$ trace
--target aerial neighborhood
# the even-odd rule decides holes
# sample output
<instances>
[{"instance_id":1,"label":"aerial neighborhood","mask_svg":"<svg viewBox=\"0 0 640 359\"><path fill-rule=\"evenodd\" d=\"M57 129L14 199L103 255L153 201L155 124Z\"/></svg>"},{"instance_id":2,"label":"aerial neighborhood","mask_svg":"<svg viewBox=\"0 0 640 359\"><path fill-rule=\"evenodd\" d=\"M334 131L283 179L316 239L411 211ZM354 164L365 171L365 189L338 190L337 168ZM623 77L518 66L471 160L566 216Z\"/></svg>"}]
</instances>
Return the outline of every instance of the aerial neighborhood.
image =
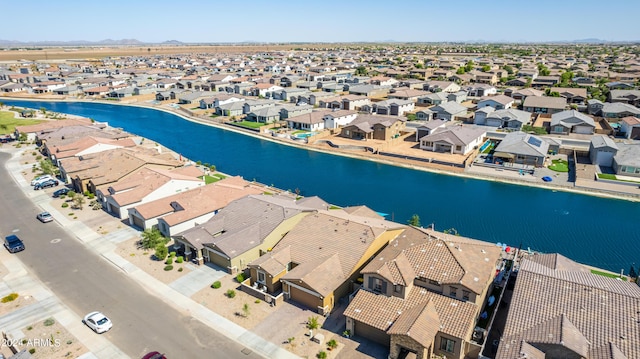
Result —
<instances>
[{"instance_id":1,"label":"aerial neighborhood","mask_svg":"<svg viewBox=\"0 0 640 359\"><path fill-rule=\"evenodd\" d=\"M234 281L239 294L273 311L289 303L306 312L304 334L293 333L274 343L296 355L338 358L366 358L356 345L373 341L383 352L370 357L467 359L564 358L609 359L640 358L640 290L632 273L622 279L602 276L560 254L542 254L521 248L487 242L412 222L400 223L363 205L337 206L313 195L307 196L215 170L215 166L194 162L155 142L89 118L5 105L0 110L13 112L17 119L41 120L36 124L16 125L10 139L24 143L50 162L49 171L71 192L86 199L92 211L137 232L137 241L155 231L168 240L151 260L148 255L140 260L165 264L165 258L180 258L193 267ZM439 45L361 45L229 53L155 53L66 61L18 61L0 64L0 103L11 99L92 101L154 108L175 113L190 120L304 148L477 177L552 188L613 192L630 197L640 196L640 58L637 47L614 46L512 45L496 46L447 44ZM242 324L242 313L234 312L229 318ZM45 191L55 196L56 186Z\"/></svg>"}]
</instances>

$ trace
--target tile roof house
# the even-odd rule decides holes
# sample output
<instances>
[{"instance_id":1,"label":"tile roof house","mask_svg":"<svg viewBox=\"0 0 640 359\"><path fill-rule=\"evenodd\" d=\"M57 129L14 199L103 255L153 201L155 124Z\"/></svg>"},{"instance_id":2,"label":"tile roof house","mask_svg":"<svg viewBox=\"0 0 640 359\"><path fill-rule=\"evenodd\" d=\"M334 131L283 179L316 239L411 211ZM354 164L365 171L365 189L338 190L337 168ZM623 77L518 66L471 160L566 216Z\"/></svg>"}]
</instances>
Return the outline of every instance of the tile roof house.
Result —
<instances>
[{"instance_id":1,"label":"tile roof house","mask_svg":"<svg viewBox=\"0 0 640 359\"><path fill-rule=\"evenodd\" d=\"M489 106L494 108L497 110L507 109L511 107L514 103L514 99L511 97L503 95L497 95L495 96L488 96L483 98L478 102L477 107L478 109Z\"/></svg>"},{"instance_id":2,"label":"tile roof house","mask_svg":"<svg viewBox=\"0 0 640 359\"><path fill-rule=\"evenodd\" d=\"M470 152L477 146L481 145L486 135L487 129L479 126L464 126L460 125L446 127L433 131L431 134L421 137L419 147L424 150L435 152L445 152L453 154L466 154Z\"/></svg>"},{"instance_id":3,"label":"tile roof house","mask_svg":"<svg viewBox=\"0 0 640 359\"><path fill-rule=\"evenodd\" d=\"M508 163L515 163L535 166L539 167L543 166L546 157L548 152L549 143L540 137L522 132L509 132L494 149L494 158L499 158Z\"/></svg>"},{"instance_id":4,"label":"tile roof house","mask_svg":"<svg viewBox=\"0 0 640 359\"><path fill-rule=\"evenodd\" d=\"M344 210L319 210L304 217L291 229L284 236L270 252L250 263L251 283L257 283L277 291L281 289L286 299L296 302L323 315L328 315L333 309L339 299L350 293L362 267L378 252L401 233L406 226L385 220L380 216L369 211L364 212L365 216L351 214ZM357 209L361 214L363 209Z\"/></svg>"},{"instance_id":5,"label":"tile roof house","mask_svg":"<svg viewBox=\"0 0 640 359\"><path fill-rule=\"evenodd\" d=\"M96 186L96 194L99 199L104 201L103 206L107 212L121 219L128 218L128 209L141 204L172 195L178 192L185 191L205 185L204 180L197 177L202 175L201 171L190 171L193 166L170 169L165 169L141 167L113 181ZM89 183L99 182L92 179Z\"/></svg>"},{"instance_id":6,"label":"tile roof house","mask_svg":"<svg viewBox=\"0 0 640 359\"><path fill-rule=\"evenodd\" d=\"M494 111L493 112L491 107L486 107L475 112L474 120L474 124L505 128L517 130L521 130L522 126L531 122L531 113L512 108Z\"/></svg>"},{"instance_id":7,"label":"tile roof house","mask_svg":"<svg viewBox=\"0 0 640 359\"><path fill-rule=\"evenodd\" d=\"M187 258L194 258L199 262L209 262L224 268L230 273L236 273L245 269L249 263L259 258L269 251L304 217L323 205L316 206L312 203L306 206L304 201L297 201L293 198L284 196L262 195L249 195L232 201L209 220L172 236L177 246L182 247ZM271 282L269 292L273 293L277 291ZM258 278L259 282L267 284L263 279Z\"/></svg>"},{"instance_id":8,"label":"tile roof house","mask_svg":"<svg viewBox=\"0 0 640 359\"><path fill-rule=\"evenodd\" d=\"M362 140L370 139L387 141L399 136L401 132L405 127L405 121L398 117L394 117L375 115L368 115L360 114L352 121L341 129L341 136L352 139Z\"/></svg>"},{"instance_id":9,"label":"tile roof house","mask_svg":"<svg viewBox=\"0 0 640 359\"><path fill-rule=\"evenodd\" d=\"M352 334L373 340L390 348L389 358L399 358L408 351L418 358L430 358L435 354L450 358L463 358L477 345L471 342L481 309L488 299L487 295L493 287L496 269L500 262L501 249L492 244L458 236L451 236L430 230L412 227L407 229L384 249L362 270L363 284L345 310L346 327Z\"/></svg>"},{"instance_id":10,"label":"tile roof house","mask_svg":"<svg viewBox=\"0 0 640 359\"><path fill-rule=\"evenodd\" d=\"M604 135L603 135L596 135L591 138L589 149L589 157L592 164L597 165L603 167L612 167L613 163L613 158L617 153L619 149L615 142L609 137Z\"/></svg>"},{"instance_id":11,"label":"tile roof house","mask_svg":"<svg viewBox=\"0 0 640 359\"><path fill-rule=\"evenodd\" d=\"M45 144L46 148L44 153L50 153L51 159L55 164L59 160L69 157L76 156L81 156L99 152L106 151L117 148L128 148L135 147L137 144L132 138L114 139L90 136L85 136L70 143L50 146L49 141Z\"/></svg>"},{"instance_id":12,"label":"tile roof house","mask_svg":"<svg viewBox=\"0 0 640 359\"><path fill-rule=\"evenodd\" d=\"M640 90L621 90L615 89L610 91L609 98L610 96L610 102L620 102L629 104L635 106L640 106Z\"/></svg>"},{"instance_id":13,"label":"tile roof house","mask_svg":"<svg viewBox=\"0 0 640 359\"><path fill-rule=\"evenodd\" d=\"M451 121L458 117L463 117L468 113L468 108L456 102L444 102L429 109L434 112L434 119L441 119Z\"/></svg>"},{"instance_id":14,"label":"tile roof house","mask_svg":"<svg viewBox=\"0 0 640 359\"><path fill-rule=\"evenodd\" d=\"M566 99L559 97L537 96L529 96L524 99L523 104L523 110L528 112L535 113L540 113L551 114L563 111L567 106Z\"/></svg>"},{"instance_id":15,"label":"tile roof house","mask_svg":"<svg viewBox=\"0 0 640 359\"><path fill-rule=\"evenodd\" d=\"M575 110L568 110L560 112L552 114L550 125L550 134L561 134L566 135L570 133L589 134L593 134L595 130L595 122L593 118Z\"/></svg>"},{"instance_id":16,"label":"tile roof house","mask_svg":"<svg viewBox=\"0 0 640 359\"><path fill-rule=\"evenodd\" d=\"M617 143L619 149L613 158L613 168L616 174L621 176L640 177L640 144L633 144Z\"/></svg>"},{"instance_id":17,"label":"tile roof house","mask_svg":"<svg viewBox=\"0 0 640 359\"><path fill-rule=\"evenodd\" d=\"M553 87L549 89L550 93L556 92L562 97L566 99L567 103L584 104L588 97L586 88L565 88Z\"/></svg>"},{"instance_id":18,"label":"tile roof house","mask_svg":"<svg viewBox=\"0 0 640 359\"><path fill-rule=\"evenodd\" d=\"M16 126L14 134L15 134L16 138L22 133L26 133L28 141L34 141L38 135L42 135L48 133L53 132L61 128L72 126L92 126L92 121L87 118L81 118L75 119L65 119L53 121L48 121L32 125L20 126ZM103 128L105 124L98 124L98 128Z\"/></svg>"},{"instance_id":19,"label":"tile roof house","mask_svg":"<svg viewBox=\"0 0 640 359\"><path fill-rule=\"evenodd\" d=\"M640 109L634 106L627 103L618 102L614 103L603 103L600 111L595 114L607 118L621 118L629 116L632 116L640 118Z\"/></svg>"},{"instance_id":20,"label":"tile roof house","mask_svg":"<svg viewBox=\"0 0 640 359\"><path fill-rule=\"evenodd\" d=\"M636 284L622 281L590 273L589 269L558 254L548 254L530 256L522 260L505 325L495 359L532 358L574 358L595 359L640 358L640 341L636 340L639 334L638 312L640 307L640 288Z\"/></svg>"},{"instance_id":21,"label":"tile roof house","mask_svg":"<svg viewBox=\"0 0 640 359\"><path fill-rule=\"evenodd\" d=\"M319 131L325 129L325 123L324 116L332 111L328 109L322 109L292 117L286 119L288 128L292 129L312 131Z\"/></svg>"},{"instance_id":22,"label":"tile roof house","mask_svg":"<svg viewBox=\"0 0 640 359\"><path fill-rule=\"evenodd\" d=\"M628 116L620 119L620 132L624 133L626 139L633 139L635 140L640 139L640 118L632 116Z\"/></svg>"}]
</instances>

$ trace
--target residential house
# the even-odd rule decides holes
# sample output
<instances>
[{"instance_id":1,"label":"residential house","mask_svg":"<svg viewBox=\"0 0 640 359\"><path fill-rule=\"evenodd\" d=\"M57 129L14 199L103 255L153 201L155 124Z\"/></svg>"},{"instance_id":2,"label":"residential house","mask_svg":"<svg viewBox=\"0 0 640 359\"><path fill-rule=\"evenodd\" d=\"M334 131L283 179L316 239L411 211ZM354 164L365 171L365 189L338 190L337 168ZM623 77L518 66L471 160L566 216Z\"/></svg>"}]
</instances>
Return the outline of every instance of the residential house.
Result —
<instances>
[{"instance_id":1,"label":"residential house","mask_svg":"<svg viewBox=\"0 0 640 359\"><path fill-rule=\"evenodd\" d=\"M536 89L527 88L521 89L515 89L509 88L504 90L504 95L512 97L515 100L521 101L521 103L525 99L530 96L542 96L545 94L541 91Z\"/></svg>"},{"instance_id":2,"label":"residential house","mask_svg":"<svg viewBox=\"0 0 640 359\"><path fill-rule=\"evenodd\" d=\"M434 131L443 129L448 122L444 120L437 119L435 120L428 120L428 122L421 126L416 128L416 133L415 142L419 142L422 137L432 134Z\"/></svg>"},{"instance_id":3,"label":"residential house","mask_svg":"<svg viewBox=\"0 0 640 359\"><path fill-rule=\"evenodd\" d=\"M488 243L457 236L451 236L433 231L412 227L407 229L384 249L361 271L363 283L345 310L346 328L353 335L371 340L390 348L388 358L397 359L406 357L431 358L435 355L452 359L461 359L479 352L481 346L474 340L473 336L481 310L488 299L488 294L492 290L497 268L500 264L501 249Z\"/></svg>"},{"instance_id":4,"label":"residential house","mask_svg":"<svg viewBox=\"0 0 640 359\"><path fill-rule=\"evenodd\" d=\"M128 208L128 218L129 224L143 230L155 227L166 237L170 237L176 234L192 228L198 224L207 222L223 208L233 201L249 195L263 193L263 188L244 180L240 176L228 177L214 183L178 192ZM185 170L197 171L202 175L201 171L194 166L184 167Z\"/></svg>"},{"instance_id":5,"label":"residential house","mask_svg":"<svg viewBox=\"0 0 640 359\"><path fill-rule=\"evenodd\" d=\"M402 89L395 89L387 95L388 99L392 99L409 100L415 103L417 102L418 98L425 96L429 94L429 92L421 90L415 89L404 88Z\"/></svg>"},{"instance_id":6,"label":"residential house","mask_svg":"<svg viewBox=\"0 0 640 359\"><path fill-rule=\"evenodd\" d=\"M187 258L194 259L200 263L213 263L225 269L230 273L237 273L246 269L248 264L274 249L279 241L307 215L318 209L303 205L304 201L296 200L289 197L266 195L262 195L250 195L234 200L220 210L210 219L182 232L173 235L172 237L178 250L184 252ZM264 275L256 277L254 282L264 284L268 282ZM269 292L273 294L277 291L270 282Z\"/></svg>"},{"instance_id":7,"label":"residential house","mask_svg":"<svg viewBox=\"0 0 640 359\"><path fill-rule=\"evenodd\" d=\"M55 145L48 141L43 145L47 148L43 150L43 152L49 154L53 163L56 164L62 159L74 156L78 157L119 148L129 148L137 146L137 143L131 138L115 139L91 136L87 136L77 139L72 139L72 142L63 144Z\"/></svg>"},{"instance_id":8,"label":"residential house","mask_svg":"<svg viewBox=\"0 0 640 359\"><path fill-rule=\"evenodd\" d=\"M443 127L433 131L431 134L419 138L420 143L419 148L425 150L435 152L441 152L453 154L460 154L464 155L474 150L474 147L479 147L482 143L486 134L487 129L482 127L457 125L459 126L453 126Z\"/></svg>"},{"instance_id":9,"label":"residential house","mask_svg":"<svg viewBox=\"0 0 640 359\"><path fill-rule=\"evenodd\" d=\"M341 136L352 139L361 140L366 140L368 139L388 141L394 138L397 138L405 127L405 121L398 117L392 117L376 115L358 115L357 118L352 121L341 129Z\"/></svg>"},{"instance_id":10,"label":"residential house","mask_svg":"<svg viewBox=\"0 0 640 359\"><path fill-rule=\"evenodd\" d=\"M185 91L177 96L178 102L180 104L200 104L200 100L206 98L210 96L210 92L201 91L197 91L193 92Z\"/></svg>"},{"instance_id":11,"label":"residential house","mask_svg":"<svg viewBox=\"0 0 640 359\"><path fill-rule=\"evenodd\" d=\"M438 105L448 101L449 92L435 92L437 93L432 93L419 98L418 97L417 103L419 106Z\"/></svg>"},{"instance_id":12,"label":"residential house","mask_svg":"<svg viewBox=\"0 0 640 359\"><path fill-rule=\"evenodd\" d=\"M514 102L514 99L511 97L503 95L498 95L496 96L490 96L481 98L477 105L478 109L489 106L494 108L497 110L510 109Z\"/></svg>"},{"instance_id":13,"label":"residential house","mask_svg":"<svg viewBox=\"0 0 640 359\"><path fill-rule=\"evenodd\" d=\"M259 99L261 100L248 100L243 103L243 112L244 114L248 114L254 111L270 107L272 107L276 106L276 101L272 100L265 100Z\"/></svg>"},{"instance_id":14,"label":"residential house","mask_svg":"<svg viewBox=\"0 0 640 359\"><path fill-rule=\"evenodd\" d=\"M364 106L372 104L368 97L356 95L346 95L341 98L341 102L342 104L340 108L343 110L347 110L356 111L360 110Z\"/></svg>"},{"instance_id":15,"label":"residential house","mask_svg":"<svg viewBox=\"0 0 640 359\"><path fill-rule=\"evenodd\" d=\"M278 106L279 107L266 107L255 110L249 113L246 118L250 121L253 121L267 124L268 123L272 123L281 120L281 113L282 107Z\"/></svg>"},{"instance_id":16,"label":"residential house","mask_svg":"<svg viewBox=\"0 0 640 359\"><path fill-rule=\"evenodd\" d=\"M310 95L309 94L310 104L313 105L320 105L320 101L325 99L330 98L336 97L336 95L332 93L322 92L315 92Z\"/></svg>"},{"instance_id":17,"label":"residential house","mask_svg":"<svg viewBox=\"0 0 640 359\"><path fill-rule=\"evenodd\" d=\"M620 102L629 104L636 107L640 106L640 90L621 90L615 89L611 90L609 96L610 102Z\"/></svg>"},{"instance_id":18,"label":"residential house","mask_svg":"<svg viewBox=\"0 0 640 359\"><path fill-rule=\"evenodd\" d=\"M474 118L474 124L490 126L514 130L520 130L522 126L531 122L531 113L512 108L500 110L492 110L492 107L486 107L476 111Z\"/></svg>"},{"instance_id":19,"label":"residential house","mask_svg":"<svg viewBox=\"0 0 640 359\"><path fill-rule=\"evenodd\" d=\"M435 106L429 109L434 113L434 118L446 120L451 121L459 117L463 117L467 115L468 109L464 106L456 102L444 102L439 105Z\"/></svg>"},{"instance_id":20,"label":"residential house","mask_svg":"<svg viewBox=\"0 0 640 359\"><path fill-rule=\"evenodd\" d=\"M607 136L603 135L592 136L590 143L589 150L589 156L592 164L603 167L613 167L613 158L617 153L619 148L613 140Z\"/></svg>"},{"instance_id":21,"label":"residential house","mask_svg":"<svg viewBox=\"0 0 640 359\"><path fill-rule=\"evenodd\" d=\"M287 105L279 106L280 110L280 119L286 119L291 117L295 117L300 115L312 113L313 107L314 106L303 104L296 105L294 104Z\"/></svg>"},{"instance_id":22,"label":"residential house","mask_svg":"<svg viewBox=\"0 0 640 359\"><path fill-rule=\"evenodd\" d=\"M274 98L274 94L275 92L283 90L284 88L280 86L274 85L267 83L259 83L250 88L251 95L266 98Z\"/></svg>"},{"instance_id":23,"label":"residential house","mask_svg":"<svg viewBox=\"0 0 640 359\"><path fill-rule=\"evenodd\" d=\"M521 263L511 299L504 329L501 336L495 359L532 358L581 358L590 359L613 358L640 358L640 341L630 339L630 335L637 329L637 313L640 306L640 288L637 284L591 273L590 269L558 254L542 254L525 257Z\"/></svg>"},{"instance_id":24,"label":"residential house","mask_svg":"<svg viewBox=\"0 0 640 359\"><path fill-rule=\"evenodd\" d=\"M527 96L523 102L523 110L528 112L535 113L551 114L559 112L564 111L567 105L565 99L560 97L536 96Z\"/></svg>"},{"instance_id":25,"label":"residential house","mask_svg":"<svg viewBox=\"0 0 640 359\"><path fill-rule=\"evenodd\" d=\"M193 166L179 167L169 170L165 169L141 167L111 182L98 184L93 177L90 181L95 187L95 192L98 199L104 202L103 206L107 212L121 219L128 218L128 209L132 207L180 192L189 190L205 184L203 179L196 177L203 174L199 171L193 171Z\"/></svg>"},{"instance_id":26,"label":"residential house","mask_svg":"<svg viewBox=\"0 0 640 359\"><path fill-rule=\"evenodd\" d=\"M62 128L73 126L88 127L92 126L92 121L87 118L75 118L73 119L64 119L53 121L48 121L33 125L19 125L15 127L14 135L17 139L20 133L26 133L28 141L35 141L37 136L41 136L45 134L54 132ZM100 128L104 127L104 123L98 127Z\"/></svg>"},{"instance_id":27,"label":"residential house","mask_svg":"<svg viewBox=\"0 0 640 359\"><path fill-rule=\"evenodd\" d=\"M499 144L495 147L493 157L504 163L521 164L538 167L543 167L548 152L549 144L543 138L522 132L510 132L503 138Z\"/></svg>"},{"instance_id":28,"label":"residential house","mask_svg":"<svg viewBox=\"0 0 640 359\"><path fill-rule=\"evenodd\" d=\"M640 118L640 110L636 107L626 103L616 102L618 103L603 103L600 111L595 114L607 118L622 118L630 116L636 117Z\"/></svg>"},{"instance_id":29,"label":"residential house","mask_svg":"<svg viewBox=\"0 0 640 359\"><path fill-rule=\"evenodd\" d=\"M535 88L541 88L550 87L560 82L560 77L558 76L538 76L532 81L531 86Z\"/></svg>"},{"instance_id":30,"label":"residential house","mask_svg":"<svg viewBox=\"0 0 640 359\"><path fill-rule=\"evenodd\" d=\"M457 92L453 93L448 93L447 98L448 101L454 102L461 103L467 100L467 92L461 90Z\"/></svg>"},{"instance_id":31,"label":"residential house","mask_svg":"<svg viewBox=\"0 0 640 359\"><path fill-rule=\"evenodd\" d=\"M217 115L222 116L236 117L241 116L244 112L244 101L239 101L235 102L232 102L219 105L215 109Z\"/></svg>"},{"instance_id":32,"label":"residential house","mask_svg":"<svg viewBox=\"0 0 640 359\"><path fill-rule=\"evenodd\" d=\"M385 220L369 209L367 216L357 215L342 209L336 210L319 210L304 217L282 237L272 250L249 264L252 284L256 282L266 287L268 293L282 291L286 300L293 301L322 315L329 315L339 300L350 293L361 269L383 248L402 233L406 226Z\"/></svg>"},{"instance_id":33,"label":"residential house","mask_svg":"<svg viewBox=\"0 0 640 359\"><path fill-rule=\"evenodd\" d=\"M512 79L505 82L506 87L507 86L510 86L523 87L528 85L530 81L528 78L522 77L518 77L513 79Z\"/></svg>"},{"instance_id":34,"label":"residential house","mask_svg":"<svg viewBox=\"0 0 640 359\"><path fill-rule=\"evenodd\" d=\"M353 121L358 115L355 111L347 110L335 110L324 114L323 118L324 122L324 127L330 129L334 129L342 127L347 125Z\"/></svg>"},{"instance_id":35,"label":"residential house","mask_svg":"<svg viewBox=\"0 0 640 359\"><path fill-rule=\"evenodd\" d=\"M558 93L562 97L566 99L567 103L574 104L585 104L588 98L587 92L587 88L569 88L551 87L549 90L550 93Z\"/></svg>"},{"instance_id":36,"label":"residential house","mask_svg":"<svg viewBox=\"0 0 640 359\"><path fill-rule=\"evenodd\" d=\"M602 101L595 99L591 99L587 100L587 110L588 114L593 115L597 115L602 114L602 108L604 107L604 103Z\"/></svg>"},{"instance_id":37,"label":"residential house","mask_svg":"<svg viewBox=\"0 0 640 359\"><path fill-rule=\"evenodd\" d=\"M613 168L616 174L616 175L634 177L640 177L640 144L636 144L616 143L619 149L613 158Z\"/></svg>"},{"instance_id":38,"label":"residential house","mask_svg":"<svg viewBox=\"0 0 640 359\"><path fill-rule=\"evenodd\" d=\"M349 94L363 96L371 98L381 97L385 97L389 92L392 86L381 86L369 84L357 84L348 86L348 90Z\"/></svg>"},{"instance_id":39,"label":"residential house","mask_svg":"<svg viewBox=\"0 0 640 359\"><path fill-rule=\"evenodd\" d=\"M570 133L587 134L593 134L595 131L595 122L593 118L587 115L581 113L575 110L568 110L560 112L552 114L550 125L550 134L561 134L566 135Z\"/></svg>"},{"instance_id":40,"label":"residential house","mask_svg":"<svg viewBox=\"0 0 640 359\"><path fill-rule=\"evenodd\" d=\"M454 93L460 91L461 89L460 85L456 84L455 82L445 81L429 81L424 85L423 90L431 92L443 92Z\"/></svg>"},{"instance_id":41,"label":"residential house","mask_svg":"<svg viewBox=\"0 0 640 359\"><path fill-rule=\"evenodd\" d=\"M324 116L332 111L324 108L316 111L310 111L306 113L292 117L286 118L287 126L288 128L297 130L316 131L322 131L325 127L325 123Z\"/></svg>"},{"instance_id":42,"label":"residential house","mask_svg":"<svg viewBox=\"0 0 640 359\"><path fill-rule=\"evenodd\" d=\"M434 117L435 113L429 109L424 109L426 110L420 110L415 113L416 117L417 120L426 121L431 121Z\"/></svg>"},{"instance_id":43,"label":"residential house","mask_svg":"<svg viewBox=\"0 0 640 359\"><path fill-rule=\"evenodd\" d=\"M410 100L392 99L373 103L372 106L373 112L374 112L380 115L403 116L405 112L409 112L413 111L415 106L414 102Z\"/></svg>"},{"instance_id":44,"label":"residential house","mask_svg":"<svg viewBox=\"0 0 640 359\"><path fill-rule=\"evenodd\" d=\"M626 139L631 139L636 140L640 139L640 118L632 116L628 116L620 119L619 123L620 125L620 133L623 133Z\"/></svg>"}]
</instances>

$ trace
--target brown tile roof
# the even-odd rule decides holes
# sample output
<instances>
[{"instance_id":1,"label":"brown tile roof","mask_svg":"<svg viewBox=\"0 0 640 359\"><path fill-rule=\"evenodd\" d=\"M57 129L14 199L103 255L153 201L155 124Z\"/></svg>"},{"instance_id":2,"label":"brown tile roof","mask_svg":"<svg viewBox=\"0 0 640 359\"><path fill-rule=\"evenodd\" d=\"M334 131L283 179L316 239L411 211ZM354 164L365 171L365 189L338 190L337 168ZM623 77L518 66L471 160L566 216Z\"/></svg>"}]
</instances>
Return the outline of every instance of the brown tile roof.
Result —
<instances>
[{"instance_id":1,"label":"brown tile roof","mask_svg":"<svg viewBox=\"0 0 640 359\"><path fill-rule=\"evenodd\" d=\"M204 186L204 181L195 177L186 176L172 171L155 168L142 167L136 170L124 177L117 180L109 186L109 193L114 202L121 206L127 205L143 201L149 195L158 190L162 187L174 181L190 181L194 185L200 185Z\"/></svg>"},{"instance_id":2,"label":"brown tile roof","mask_svg":"<svg viewBox=\"0 0 640 359\"><path fill-rule=\"evenodd\" d=\"M49 121L43 122L39 124L23 126L16 126L16 130L21 133L34 133L49 132L55 129L74 125L79 126L91 125L91 120L87 118L79 118L77 119L68 119Z\"/></svg>"},{"instance_id":3,"label":"brown tile roof","mask_svg":"<svg viewBox=\"0 0 640 359\"><path fill-rule=\"evenodd\" d=\"M429 301L433 303L440 322L439 331L445 334L466 340L470 338L479 308L475 303L464 302L419 288L411 291L406 300L398 297L381 295L362 289L358 292L344 312L344 316L348 317L378 329L385 331L389 330L403 313L416 306L420 306Z\"/></svg>"},{"instance_id":4,"label":"brown tile roof","mask_svg":"<svg viewBox=\"0 0 640 359\"><path fill-rule=\"evenodd\" d=\"M431 347L438 331L440 326L440 320L435 305L431 299L406 310L399 316L387 332L389 335L405 335L410 337L426 348Z\"/></svg>"},{"instance_id":5,"label":"brown tile roof","mask_svg":"<svg viewBox=\"0 0 640 359\"><path fill-rule=\"evenodd\" d=\"M96 152L102 152L97 150L101 148L104 150L109 150L114 148L127 147L134 147L136 144L133 139L129 138L118 140L91 136L87 136L74 141L74 142L68 144L57 146L50 146L47 143L47 147L56 158L56 160L78 155L87 150L93 147Z\"/></svg>"},{"instance_id":6,"label":"brown tile roof","mask_svg":"<svg viewBox=\"0 0 640 359\"><path fill-rule=\"evenodd\" d=\"M291 281L315 291L323 296L328 296L345 281L346 276L342 269L343 268L338 252L331 255L318 258L303 262L290 271L281 278L283 280Z\"/></svg>"},{"instance_id":7,"label":"brown tile roof","mask_svg":"<svg viewBox=\"0 0 640 359\"><path fill-rule=\"evenodd\" d=\"M578 353L587 359L599 359L619 357L640 358L640 343L637 339L640 335L640 287L633 283L629 283L583 271L552 269L544 265L525 258L521 264L516 282L503 336L496 355L497 359L509 359L517 357L523 340L544 352L552 344L554 349Z\"/></svg>"},{"instance_id":8,"label":"brown tile roof","mask_svg":"<svg viewBox=\"0 0 640 359\"><path fill-rule=\"evenodd\" d=\"M379 219L384 219L384 217L378 214L378 213L364 205L360 205L362 206L351 206L342 208L342 210L350 214L363 217L367 217Z\"/></svg>"}]
</instances>

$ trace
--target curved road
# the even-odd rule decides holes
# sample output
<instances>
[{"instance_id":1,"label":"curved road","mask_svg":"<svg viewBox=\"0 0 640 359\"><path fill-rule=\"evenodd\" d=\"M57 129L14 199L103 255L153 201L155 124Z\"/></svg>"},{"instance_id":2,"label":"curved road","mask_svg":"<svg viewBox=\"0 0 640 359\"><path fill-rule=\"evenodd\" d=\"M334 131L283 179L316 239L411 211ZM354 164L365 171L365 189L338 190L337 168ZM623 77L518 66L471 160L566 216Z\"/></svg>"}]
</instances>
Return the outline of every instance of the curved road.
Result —
<instances>
[{"instance_id":1,"label":"curved road","mask_svg":"<svg viewBox=\"0 0 640 359\"><path fill-rule=\"evenodd\" d=\"M6 163L11 154L1 152L0 159L1 172L0 177L0 233L3 237L16 230L25 243L26 250L16 254L31 274L36 277L65 305L80 318L86 313L96 310L102 311L112 319L114 326L112 330L102 335L132 358L139 358L148 351L157 350L166 353L168 358L262 358L259 354L250 351L248 355L241 352L243 346L208 327L188 314L180 312L143 289L137 283L104 259L84 246L79 240L59 226L57 222L42 224L34 218L40 211L11 177L7 171ZM55 237L62 240L56 243L50 243Z\"/></svg>"}]
</instances>

